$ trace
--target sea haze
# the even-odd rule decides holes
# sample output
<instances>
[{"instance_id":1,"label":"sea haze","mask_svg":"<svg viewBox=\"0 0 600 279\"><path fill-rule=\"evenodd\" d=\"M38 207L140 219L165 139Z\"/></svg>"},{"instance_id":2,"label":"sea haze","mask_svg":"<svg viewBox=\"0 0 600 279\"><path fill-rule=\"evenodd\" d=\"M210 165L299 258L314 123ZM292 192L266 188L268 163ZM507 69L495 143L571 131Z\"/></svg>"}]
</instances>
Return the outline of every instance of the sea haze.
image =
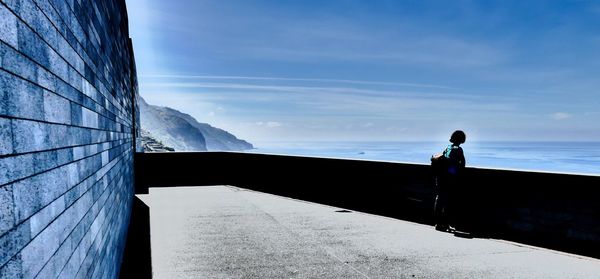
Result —
<instances>
[{"instance_id":1,"label":"sea haze","mask_svg":"<svg viewBox=\"0 0 600 279\"><path fill-rule=\"evenodd\" d=\"M600 142L469 142L463 145L466 156L467 166L475 167L541 171L549 172L575 173L600 175ZM325 157L358 159L429 164L429 160L432 154L443 151L447 143L441 142L260 142L255 144L257 148L248 152Z\"/></svg>"}]
</instances>

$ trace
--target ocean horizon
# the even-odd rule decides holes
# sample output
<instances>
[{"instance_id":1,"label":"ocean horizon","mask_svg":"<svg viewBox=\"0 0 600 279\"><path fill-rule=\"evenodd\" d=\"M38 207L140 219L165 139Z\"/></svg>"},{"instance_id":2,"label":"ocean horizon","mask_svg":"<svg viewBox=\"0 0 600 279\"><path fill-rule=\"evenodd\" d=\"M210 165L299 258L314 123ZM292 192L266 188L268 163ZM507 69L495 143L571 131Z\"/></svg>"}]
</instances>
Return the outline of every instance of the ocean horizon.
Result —
<instances>
[{"instance_id":1,"label":"ocean horizon","mask_svg":"<svg viewBox=\"0 0 600 279\"><path fill-rule=\"evenodd\" d=\"M600 142L573 142L513 141L482 141L478 142L468 142L462 145L464 150L468 167L488 168L518 170L595 175L600 175ZM429 164L431 155L442 152L449 143L432 141L424 142L384 141L344 141L340 142L326 141L268 141L255 143L255 149L246 152L259 153L305 156L382 161L424 164Z\"/></svg>"}]
</instances>

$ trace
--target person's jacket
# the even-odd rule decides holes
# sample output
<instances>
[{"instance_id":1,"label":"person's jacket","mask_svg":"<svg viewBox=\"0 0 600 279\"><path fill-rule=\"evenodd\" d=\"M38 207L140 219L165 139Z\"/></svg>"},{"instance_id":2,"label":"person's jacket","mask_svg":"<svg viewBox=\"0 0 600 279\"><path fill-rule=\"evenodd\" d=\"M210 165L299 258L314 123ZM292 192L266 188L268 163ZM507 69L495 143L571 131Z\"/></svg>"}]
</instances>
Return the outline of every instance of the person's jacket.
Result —
<instances>
[{"instance_id":1,"label":"person's jacket","mask_svg":"<svg viewBox=\"0 0 600 279\"><path fill-rule=\"evenodd\" d=\"M461 147L456 145L450 144L446 149L443 154L448 160L448 173L454 175L458 174L464 168L466 164L465 160L464 153Z\"/></svg>"}]
</instances>

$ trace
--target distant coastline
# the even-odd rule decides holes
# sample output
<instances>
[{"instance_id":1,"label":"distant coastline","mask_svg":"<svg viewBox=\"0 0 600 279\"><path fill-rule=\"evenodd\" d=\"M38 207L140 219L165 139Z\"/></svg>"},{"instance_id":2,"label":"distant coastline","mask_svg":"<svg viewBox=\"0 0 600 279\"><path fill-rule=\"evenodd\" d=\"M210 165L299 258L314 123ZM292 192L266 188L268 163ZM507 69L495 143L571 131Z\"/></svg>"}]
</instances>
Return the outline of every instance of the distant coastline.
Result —
<instances>
[{"instance_id":1,"label":"distant coastline","mask_svg":"<svg viewBox=\"0 0 600 279\"><path fill-rule=\"evenodd\" d=\"M469 142L464 146L467 157L467 165L473 167L568 173L600 175L600 142L574 142L512 141L482 141L480 142ZM443 142L346 141L342 142L322 141L264 141L255 143L255 148L245 152L340 158L428 164L431 154L441 151L447 143Z\"/></svg>"}]
</instances>

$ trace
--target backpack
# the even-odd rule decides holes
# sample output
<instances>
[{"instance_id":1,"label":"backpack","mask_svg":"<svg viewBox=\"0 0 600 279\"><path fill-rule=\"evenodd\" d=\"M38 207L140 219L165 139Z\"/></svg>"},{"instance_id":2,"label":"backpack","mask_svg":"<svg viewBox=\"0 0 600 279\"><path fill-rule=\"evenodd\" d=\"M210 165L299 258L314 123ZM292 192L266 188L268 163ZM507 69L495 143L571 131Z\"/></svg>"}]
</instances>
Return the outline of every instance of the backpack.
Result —
<instances>
[{"instance_id":1,"label":"backpack","mask_svg":"<svg viewBox=\"0 0 600 279\"><path fill-rule=\"evenodd\" d=\"M447 170L449 166L449 158L445 156L446 151L445 149L443 153L437 153L433 155L432 156L430 160L431 160L431 165L433 169L435 174L441 174L447 172Z\"/></svg>"}]
</instances>

